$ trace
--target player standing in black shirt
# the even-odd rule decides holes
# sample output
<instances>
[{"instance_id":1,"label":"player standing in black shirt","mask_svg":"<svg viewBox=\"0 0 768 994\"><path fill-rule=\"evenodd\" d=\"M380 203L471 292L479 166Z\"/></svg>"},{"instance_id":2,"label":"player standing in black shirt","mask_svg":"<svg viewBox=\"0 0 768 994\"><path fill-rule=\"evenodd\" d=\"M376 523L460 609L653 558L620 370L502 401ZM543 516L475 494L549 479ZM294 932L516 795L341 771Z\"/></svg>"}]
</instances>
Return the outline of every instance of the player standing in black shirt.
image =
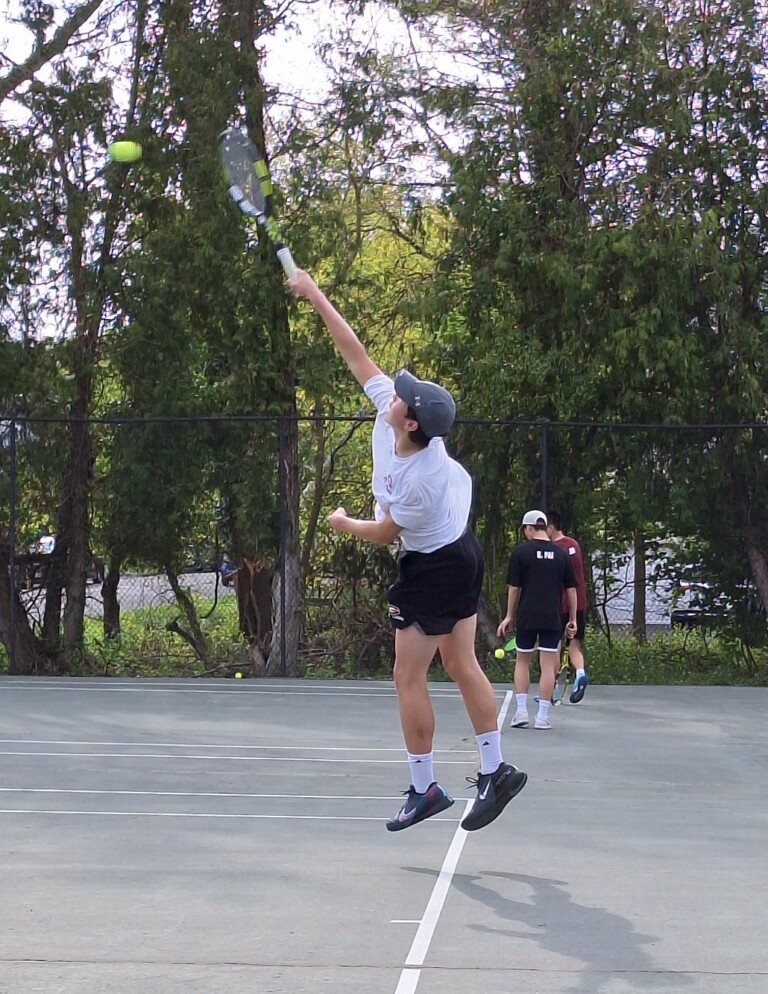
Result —
<instances>
[{"instance_id":1,"label":"player standing in black shirt","mask_svg":"<svg viewBox=\"0 0 768 994\"><path fill-rule=\"evenodd\" d=\"M540 669L539 706L534 725L537 730L551 728L549 713L558 667L560 642L562 633L561 594L565 587L568 601L568 621L564 631L568 638L576 634L576 580L570 559L547 535L547 517L542 511L532 510L523 516L522 530L527 541L514 549L511 555L507 574L508 594L506 615L497 628L497 636L502 637L514 629L516 642L516 659L514 677L516 711L511 723L512 727L522 727L528 724L527 698L530 684L529 666L531 657L538 644Z\"/></svg>"}]
</instances>

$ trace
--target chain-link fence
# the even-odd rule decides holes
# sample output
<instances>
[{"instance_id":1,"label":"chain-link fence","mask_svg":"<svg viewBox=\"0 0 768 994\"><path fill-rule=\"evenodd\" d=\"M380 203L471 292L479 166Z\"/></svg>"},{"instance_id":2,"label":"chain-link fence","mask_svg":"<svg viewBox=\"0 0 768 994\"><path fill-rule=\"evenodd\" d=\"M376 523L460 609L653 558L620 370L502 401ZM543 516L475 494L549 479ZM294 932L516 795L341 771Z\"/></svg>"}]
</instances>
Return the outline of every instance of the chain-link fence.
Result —
<instances>
[{"instance_id":1,"label":"chain-link fence","mask_svg":"<svg viewBox=\"0 0 768 994\"><path fill-rule=\"evenodd\" d=\"M395 570L392 551L369 546L328 530L325 516L340 504L356 515L370 515L370 417L310 418L265 415L241 417L70 420L13 418L0 422L0 469L7 502L0 523L0 554L7 565L7 581L0 590L0 624L11 673L30 670L18 657L35 644L52 658L60 651L67 607L85 577L83 609L87 654L98 647L108 670L109 649L131 629L134 656L186 653L195 672L213 672L221 666L261 666L274 673L321 672L324 664L354 675L386 669L392 653L383 593ZM608 631L626 628L643 638L673 625L762 618L759 575L765 545L766 439L763 425L635 425L471 420L459 422L448 447L475 476L474 525L486 553L487 571L481 629L488 639L504 601L506 564L526 508L559 509L566 531L581 541L587 566L591 623ZM139 634L163 631L162 641Z\"/></svg>"}]
</instances>

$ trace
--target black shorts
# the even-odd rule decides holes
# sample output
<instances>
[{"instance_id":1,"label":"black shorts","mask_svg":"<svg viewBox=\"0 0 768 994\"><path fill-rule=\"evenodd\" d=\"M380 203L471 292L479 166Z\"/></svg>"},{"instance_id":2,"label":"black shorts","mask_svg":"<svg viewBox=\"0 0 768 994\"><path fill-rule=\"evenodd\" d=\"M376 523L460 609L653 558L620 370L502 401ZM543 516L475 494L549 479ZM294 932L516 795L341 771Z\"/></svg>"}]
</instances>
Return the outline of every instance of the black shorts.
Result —
<instances>
[{"instance_id":1,"label":"black shorts","mask_svg":"<svg viewBox=\"0 0 768 994\"><path fill-rule=\"evenodd\" d=\"M585 611L577 611L576 615L577 629L574 637L581 642L583 642L585 635ZM564 633L569 618L569 614L565 613L561 615L562 621L562 628Z\"/></svg>"},{"instance_id":2,"label":"black shorts","mask_svg":"<svg viewBox=\"0 0 768 994\"><path fill-rule=\"evenodd\" d=\"M412 551L404 552L399 559L397 579L387 591L390 621L395 628L404 629L416 623L426 635L450 634L458 620L473 616L477 613L484 571L484 562L481 548L473 532L468 528L462 537L450 544L429 553Z\"/></svg>"},{"instance_id":3,"label":"black shorts","mask_svg":"<svg viewBox=\"0 0 768 994\"><path fill-rule=\"evenodd\" d=\"M518 625L515 635L515 640L518 651L526 653L533 652L538 645L539 651L558 652L562 632L556 629L532 628L521 629Z\"/></svg>"}]
</instances>

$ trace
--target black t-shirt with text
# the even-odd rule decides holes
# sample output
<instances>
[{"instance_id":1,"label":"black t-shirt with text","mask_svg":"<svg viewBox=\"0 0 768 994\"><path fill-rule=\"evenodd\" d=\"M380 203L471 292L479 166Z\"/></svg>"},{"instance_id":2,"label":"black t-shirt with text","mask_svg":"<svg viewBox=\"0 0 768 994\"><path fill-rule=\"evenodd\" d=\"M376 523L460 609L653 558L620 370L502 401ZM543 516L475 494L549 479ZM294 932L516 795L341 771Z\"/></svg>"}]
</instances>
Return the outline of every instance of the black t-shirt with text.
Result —
<instances>
[{"instance_id":1,"label":"black t-shirt with text","mask_svg":"<svg viewBox=\"0 0 768 994\"><path fill-rule=\"evenodd\" d=\"M507 585L521 588L517 609L516 626L520 629L540 629L559 630L561 626L561 596L563 588L573 588L577 586L574 570L568 555L552 541L534 539L517 546L512 552L507 573Z\"/></svg>"}]
</instances>

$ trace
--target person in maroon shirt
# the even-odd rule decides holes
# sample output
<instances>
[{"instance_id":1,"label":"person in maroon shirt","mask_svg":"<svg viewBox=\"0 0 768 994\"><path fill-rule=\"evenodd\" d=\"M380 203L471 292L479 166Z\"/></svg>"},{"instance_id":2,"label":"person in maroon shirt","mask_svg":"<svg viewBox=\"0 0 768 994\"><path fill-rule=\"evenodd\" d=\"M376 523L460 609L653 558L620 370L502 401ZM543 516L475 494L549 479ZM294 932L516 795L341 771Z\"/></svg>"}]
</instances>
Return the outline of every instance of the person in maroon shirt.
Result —
<instances>
[{"instance_id":1,"label":"person in maroon shirt","mask_svg":"<svg viewBox=\"0 0 768 994\"><path fill-rule=\"evenodd\" d=\"M587 596L582 553L578 542L563 533L561 516L556 510L549 510L547 515L548 521L547 532L549 539L558 545L570 557L577 583L577 625L576 634L566 641L569 660L575 672L574 680L569 699L571 703L579 703L583 698L589 681L585 668L583 645L585 633L585 618L587 603ZM564 590L561 608L563 618L563 631L568 619L568 607Z\"/></svg>"}]
</instances>

